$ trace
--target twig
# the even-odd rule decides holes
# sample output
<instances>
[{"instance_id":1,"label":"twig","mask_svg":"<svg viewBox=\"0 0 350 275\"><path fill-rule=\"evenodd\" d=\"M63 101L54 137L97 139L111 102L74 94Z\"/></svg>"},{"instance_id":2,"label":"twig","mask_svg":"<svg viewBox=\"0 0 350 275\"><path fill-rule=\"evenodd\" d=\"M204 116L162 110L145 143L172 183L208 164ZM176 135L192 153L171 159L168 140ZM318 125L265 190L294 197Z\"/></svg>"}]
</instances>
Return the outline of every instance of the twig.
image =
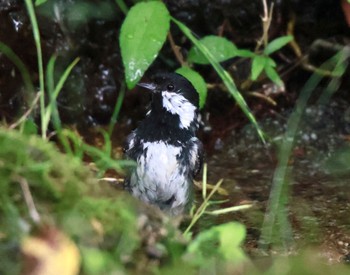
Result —
<instances>
[{"instance_id":1,"label":"twig","mask_svg":"<svg viewBox=\"0 0 350 275\"><path fill-rule=\"evenodd\" d=\"M278 104L270 97L260 93L259 92L251 91L252 92L247 92L248 95L256 97L262 99L272 105L275 106ZM228 90L226 86L221 84L214 84L208 83L210 84L207 84L208 89L213 89L218 88L222 90L223 91L228 92Z\"/></svg>"},{"instance_id":2,"label":"twig","mask_svg":"<svg viewBox=\"0 0 350 275\"><path fill-rule=\"evenodd\" d=\"M28 208L29 214L33 221L37 224L39 223L41 219L39 214L35 206L33 198L30 191L29 185L26 179L18 176L16 179L19 183L22 189L23 195Z\"/></svg>"},{"instance_id":3,"label":"twig","mask_svg":"<svg viewBox=\"0 0 350 275\"><path fill-rule=\"evenodd\" d=\"M18 121L9 126L9 129L13 129L15 128L23 122L32 112L38 101L40 97L40 93L42 92L38 92L35 97L30 107L23 115Z\"/></svg>"},{"instance_id":4,"label":"twig","mask_svg":"<svg viewBox=\"0 0 350 275\"><path fill-rule=\"evenodd\" d=\"M248 92L248 94L257 98L263 99L265 101L270 104L274 106L277 106L276 100L275 102L271 97L265 95L258 92L252 91L253 92Z\"/></svg>"},{"instance_id":5,"label":"twig","mask_svg":"<svg viewBox=\"0 0 350 275\"><path fill-rule=\"evenodd\" d=\"M223 181L223 179L220 179L217 183L214 188L206 198L197 210L194 215L191 221L191 222L184 232L183 235L187 235L190 230L199 219L205 211L206 209L209 205L209 201L210 199L215 193L219 188Z\"/></svg>"},{"instance_id":6,"label":"twig","mask_svg":"<svg viewBox=\"0 0 350 275\"><path fill-rule=\"evenodd\" d=\"M206 212L204 213L211 215L219 215L226 214L231 212L235 212L248 209L254 206L252 205L254 204L246 204L244 205L239 205L226 208L222 209L214 210L215 211Z\"/></svg>"},{"instance_id":7,"label":"twig","mask_svg":"<svg viewBox=\"0 0 350 275\"><path fill-rule=\"evenodd\" d=\"M202 185L203 187L202 192L202 196L204 200L205 200L205 199L207 195L207 163L204 163L203 168Z\"/></svg>"},{"instance_id":8,"label":"twig","mask_svg":"<svg viewBox=\"0 0 350 275\"><path fill-rule=\"evenodd\" d=\"M295 54L298 58L302 58L302 51L300 47L296 41L295 37L291 42L290 40L290 45L292 48ZM288 23L287 28L287 34L289 35L293 35L294 37L294 32L295 28L296 18L295 14L292 14L292 18L291 19Z\"/></svg>"},{"instance_id":9,"label":"twig","mask_svg":"<svg viewBox=\"0 0 350 275\"><path fill-rule=\"evenodd\" d=\"M263 32L262 37L258 40L257 45L255 50L257 51L260 47L263 44L265 48L266 47L268 43L268 33L271 23L272 19L272 15L273 11L274 3L271 3L270 10L268 10L268 8L266 0L262 0L263 5L264 9L264 14L261 18L263 26Z\"/></svg>"},{"instance_id":10,"label":"twig","mask_svg":"<svg viewBox=\"0 0 350 275\"><path fill-rule=\"evenodd\" d=\"M168 39L170 43L172 49L176 58L181 65L182 66L186 66L187 64L184 59L183 56L180 51L180 47L176 45L172 36L170 32L168 34Z\"/></svg>"}]
</instances>

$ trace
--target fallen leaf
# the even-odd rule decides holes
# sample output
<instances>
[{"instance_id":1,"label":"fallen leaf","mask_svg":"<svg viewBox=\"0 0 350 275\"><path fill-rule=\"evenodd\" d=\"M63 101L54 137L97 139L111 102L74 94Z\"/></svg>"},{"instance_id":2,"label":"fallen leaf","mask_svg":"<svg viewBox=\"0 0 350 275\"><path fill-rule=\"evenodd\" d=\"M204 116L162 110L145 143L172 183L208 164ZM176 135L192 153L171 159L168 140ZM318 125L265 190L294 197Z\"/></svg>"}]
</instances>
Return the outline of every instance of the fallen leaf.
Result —
<instances>
[{"instance_id":1,"label":"fallen leaf","mask_svg":"<svg viewBox=\"0 0 350 275\"><path fill-rule=\"evenodd\" d=\"M80 254L78 249L74 242L57 229L52 227L45 227L35 236L30 236L25 238L22 243L21 248L24 257L23 270L22 274L39 275L75 275L79 273L80 265Z\"/></svg>"}]
</instances>

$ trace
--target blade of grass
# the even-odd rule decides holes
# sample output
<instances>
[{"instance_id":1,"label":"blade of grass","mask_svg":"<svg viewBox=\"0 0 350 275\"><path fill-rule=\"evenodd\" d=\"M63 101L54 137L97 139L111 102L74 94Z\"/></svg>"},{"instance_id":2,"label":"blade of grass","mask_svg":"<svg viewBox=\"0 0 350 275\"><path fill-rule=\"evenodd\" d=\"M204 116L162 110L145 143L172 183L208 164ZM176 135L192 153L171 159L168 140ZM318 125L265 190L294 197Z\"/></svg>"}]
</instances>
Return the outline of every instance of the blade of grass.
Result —
<instances>
[{"instance_id":1,"label":"blade of grass","mask_svg":"<svg viewBox=\"0 0 350 275\"><path fill-rule=\"evenodd\" d=\"M205 200L207 193L207 163L204 163L203 168L202 185L202 196L203 200Z\"/></svg>"},{"instance_id":2,"label":"blade of grass","mask_svg":"<svg viewBox=\"0 0 350 275\"><path fill-rule=\"evenodd\" d=\"M30 76L29 72L27 68L20 58L15 54L12 49L5 44L1 42L0 43L0 52L1 52L7 56L15 65L18 69L20 73L26 88L30 93L34 95L35 89L31 79Z\"/></svg>"},{"instance_id":3,"label":"blade of grass","mask_svg":"<svg viewBox=\"0 0 350 275\"><path fill-rule=\"evenodd\" d=\"M83 143L82 146L84 152L94 159L96 164L100 169L99 169L101 173L105 172L102 170L112 169L116 170L118 172L123 172L123 167L126 167L135 166L135 162L130 160L117 160L113 159L107 154L103 151L93 146Z\"/></svg>"},{"instance_id":4,"label":"blade of grass","mask_svg":"<svg viewBox=\"0 0 350 275\"><path fill-rule=\"evenodd\" d=\"M128 8L124 1L122 0L115 0L116 3L123 13L126 14L128 13Z\"/></svg>"},{"instance_id":5,"label":"blade of grass","mask_svg":"<svg viewBox=\"0 0 350 275\"><path fill-rule=\"evenodd\" d=\"M250 110L243 97L237 89L235 84L230 75L220 64L205 46L193 35L191 30L185 25L176 19L172 17L171 19L201 52L206 57L220 77L229 91L241 109L254 126L261 140L265 143L264 133L259 126L254 116Z\"/></svg>"},{"instance_id":6,"label":"blade of grass","mask_svg":"<svg viewBox=\"0 0 350 275\"><path fill-rule=\"evenodd\" d=\"M323 78L323 75L313 74L302 89L296 104L295 110L290 117L287 124L287 130L284 136L282 144L278 156L278 164L273 177L269 200L267 210L264 218L260 240L259 241L261 249L266 250L271 243L276 217L278 218L281 212L287 213L284 205L281 203L284 187L286 183L287 174L289 167L288 165L293 147L295 136L298 130L298 126L302 117L303 112L312 93ZM349 57L348 53L341 52L323 65L322 68L329 67L329 65L336 64L333 71L336 71L339 66L343 66L344 59ZM289 219L279 221L283 223L288 223L280 227L289 228Z\"/></svg>"},{"instance_id":7,"label":"blade of grass","mask_svg":"<svg viewBox=\"0 0 350 275\"><path fill-rule=\"evenodd\" d=\"M84 155L84 151L82 146L83 142L82 138L76 133L73 131L69 129L63 129L62 132L62 134L69 144L71 144L70 148L72 148L72 155L73 155L81 160L83 159Z\"/></svg>"},{"instance_id":8,"label":"blade of grass","mask_svg":"<svg viewBox=\"0 0 350 275\"><path fill-rule=\"evenodd\" d=\"M50 86L52 90L49 91L50 97L50 101L45 111L44 118L45 125L48 125L51 117L52 112L56 109L57 111L57 106L56 101L59 94L72 70L79 61L81 59L77 58L65 69L65 70L61 76L57 84L53 90L54 84L55 83L51 83L52 87ZM54 67L55 59L57 58L51 58L48 64L49 65L51 65L50 62L52 62L52 69L50 66L51 71L47 74L48 79L50 79L50 82L53 82L54 76Z\"/></svg>"},{"instance_id":9,"label":"blade of grass","mask_svg":"<svg viewBox=\"0 0 350 275\"><path fill-rule=\"evenodd\" d=\"M205 211L206 208L208 207L210 198L213 196L223 182L223 179L220 179L217 183L213 189L200 206L195 213L191 221L191 222L184 232L183 235L186 236L189 232L190 230L199 219Z\"/></svg>"},{"instance_id":10,"label":"blade of grass","mask_svg":"<svg viewBox=\"0 0 350 275\"><path fill-rule=\"evenodd\" d=\"M53 100L56 100L60 92L63 87L63 86L66 81L72 70L76 65L79 62L80 58L78 57L76 58L75 58L65 70L61 76L57 84L53 93Z\"/></svg>"},{"instance_id":11,"label":"blade of grass","mask_svg":"<svg viewBox=\"0 0 350 275\"><path fill-rule=\"evenodd\" d=\"M246 204L248 205L242 205L234 206L222 209L215 210L211 211L205 212L205 214L214 215L218 215L227 214L227 213L239 211L248 209L252 207L254 205L250 204Z\"/></svg>"},{"instance_id":12,"label":"blade of grass","mask_svg":"<svg viewBox=\"0 0 350 275\"><path fill-rule=\"evenodd\" d=\"M104 144L102 150L106 155L111 156L112 152L112 145L110 136L104 129L100 129L99 131L102 135L104 139Z\"/></svg>"},{"instance_id":13,"label":"blade of grass","mask_svg":"<svg viewBox=\"0 0 350 275\"><path fill-rule=\"evenodd\" d=\"M62 134L62 127L57 106L56 100L63 86L71 71L80 59L77 58L70 64L61 76L58 83L55 88L54 77L54 69L56 60L56 56L54 54L50 59L47 66L46 75L47 89L50 101L48 105L45 109L44 120L44 124L47 129L52 117L52 122L55 130L60 141L63 146L66 153L73 155L73 151L72 151L69 143L65 135Z\"/></svg>"},{"instance_id":14,"label":"blade of grass","mask_svg":"<svg viewBox=\"0 0 350 275\"><path fill-rule=\"evenodd\" d=\"M52 100L54 88L54 68L56 60L57 57L54 54L50 59L47 65L46 72L46 84L49 97L51 103L53 99ZM50 103L45 110L44 119L44 124L47 125L48 125L50 120L53 107L52 107Z\"/></svg>"},{"instance_id":15,"label":"blade of grass","mask_svg":"<svg viewBox=\"0 0 350 275\"><path fill-rule=\"evenodd\" d=\"M331 80L327 86L325 90L321 95L317 101L317 104L326 104L330 99L334 93L334 92L338 90L338 89L341 84L341 78L344 74L348 65L348 61L347 60L350 55L350 52L349 47L345 47L344 50L339 53L340 62L338 62L333 72L332 71L332 76L333 76Z\"/></svg>"},{"instance_id":16,"label":"blade of grass","mask_svg":"<svg viewBox=\"0 0 350 275\"><path fill-rule=\"evenodd\" d=\"M23 125L22 123L25 122L36 106L40 97L40 93L37 93L37 94L33 100L28 110L14 123L9 126L9 129L14 129L18 126L22 124Z\"/></svg>"},{"instance_id":17,"label":"blade of grass","mask_svg":"<svg viewBox=\"0 0 350 275\"><path fill-rule=\"evenodd\" d=\"M41 45L39 28L38 25L35 13L33 4L31 0L25 0L25 2L28 12L32 27L33 31L33 35L37 52L38 71L39 75L40 98L40 108L41 122L41 126L42 138L46 140L47 124L45 127L44 123L45 105L44 80L44 76L43 61Z\"/></svg>"},{"instance_id":18,"label":"blade of grass","mask_svg":"<svg viewBox=\"0 0 350 275\"><path fill-rule=\"evenodd\" d=\"M108 127L108 132L109 136L112 136L113 131L115 123L116 123L122 106L124 99L125 95L126 87L124 82L122 82L115 107Z\"/></svg>"},{"instance_id":19,"label":"blade of grass","mask_svg":"<svg viewBox=\"0 0 350 275\"><path fill-rule=\"evenodd\" d=\"M118 171L118 172L122 172L124 167L128 167L135 166L135 162L128 160L116 160L112 158L108 152L108 146L102 150L91 145L85 143L80 136L76 133L67 129L63 129L62 134L66 137L68 137L74 149L74 156L79 157L82 159L85 153L91 157L92 159L100 169L100 174L102 174L104 170L110 169L114 169ZM105 134L105 139L109 135L105 132L102 132Z\"/></svg>"},{"instance_id":20,"label":"blade of grass","mask_svg":"<svg viewBox=\"0 0 350 275\"><path fill-rule=\"evenodd\" d=\"M287 130L283 139L281 148L278 157L278 165L274 173L267 211L266 211L262 228L261 237L259 241L261 249L266 250L272 239L273 228L275 224L275 220L276 216L281 209L280 201L282 194L283 187L285 183L288 168L288 164L293 146L295 134L296 134L303 110L305 109L307 102L313 91L322 79L319 75L313 75L307 82L301 92L295 110L290 117L287 124Z\"/></svg>"}]
</instances>

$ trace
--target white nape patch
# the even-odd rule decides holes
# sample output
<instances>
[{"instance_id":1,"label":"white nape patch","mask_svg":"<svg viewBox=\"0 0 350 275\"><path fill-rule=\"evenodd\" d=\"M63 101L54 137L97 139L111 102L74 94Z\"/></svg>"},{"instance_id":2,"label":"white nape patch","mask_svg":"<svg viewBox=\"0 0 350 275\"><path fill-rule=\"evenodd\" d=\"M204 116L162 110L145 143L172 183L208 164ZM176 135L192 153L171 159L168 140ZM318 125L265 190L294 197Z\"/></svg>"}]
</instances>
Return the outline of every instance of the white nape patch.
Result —
<instances>
[{"instance_id":1,"label":"white nape patch","mask_svg":"<svg viewBox=\"0 0 350 275\"><path fill-rule=\"evenodd\" d=\"M163 105L170 113L178 115L180 119L180 128L188 128L193 121L195 117L195 115L196 107L192 104L184 97L178 93L163 91L162 93L163 101Z\"/></svg>"}]
</instances>

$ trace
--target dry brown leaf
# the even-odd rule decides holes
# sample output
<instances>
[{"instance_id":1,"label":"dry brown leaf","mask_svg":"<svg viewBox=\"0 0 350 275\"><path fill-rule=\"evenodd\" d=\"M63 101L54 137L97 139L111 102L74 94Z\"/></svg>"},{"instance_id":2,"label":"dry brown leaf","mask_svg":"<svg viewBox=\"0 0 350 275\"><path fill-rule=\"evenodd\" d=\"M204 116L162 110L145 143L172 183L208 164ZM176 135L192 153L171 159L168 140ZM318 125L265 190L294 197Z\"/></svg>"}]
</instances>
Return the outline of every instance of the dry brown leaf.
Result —
<instances>
[{"instance_id":1,"label":"dry brown leaf","mask_svg":"<svg viewBox=\"0 0 350 275\"><path fill-rule=\"evenodd\" d=\"M79 273L80 265L80 256L79 251L74 242L57 229L52 227L47 227L41 230L37 236L30 236L25 238L22 243L21 247L24 258L24 266L22 274L39 275L75 275Z\"/></svg>"}]
</instances>

